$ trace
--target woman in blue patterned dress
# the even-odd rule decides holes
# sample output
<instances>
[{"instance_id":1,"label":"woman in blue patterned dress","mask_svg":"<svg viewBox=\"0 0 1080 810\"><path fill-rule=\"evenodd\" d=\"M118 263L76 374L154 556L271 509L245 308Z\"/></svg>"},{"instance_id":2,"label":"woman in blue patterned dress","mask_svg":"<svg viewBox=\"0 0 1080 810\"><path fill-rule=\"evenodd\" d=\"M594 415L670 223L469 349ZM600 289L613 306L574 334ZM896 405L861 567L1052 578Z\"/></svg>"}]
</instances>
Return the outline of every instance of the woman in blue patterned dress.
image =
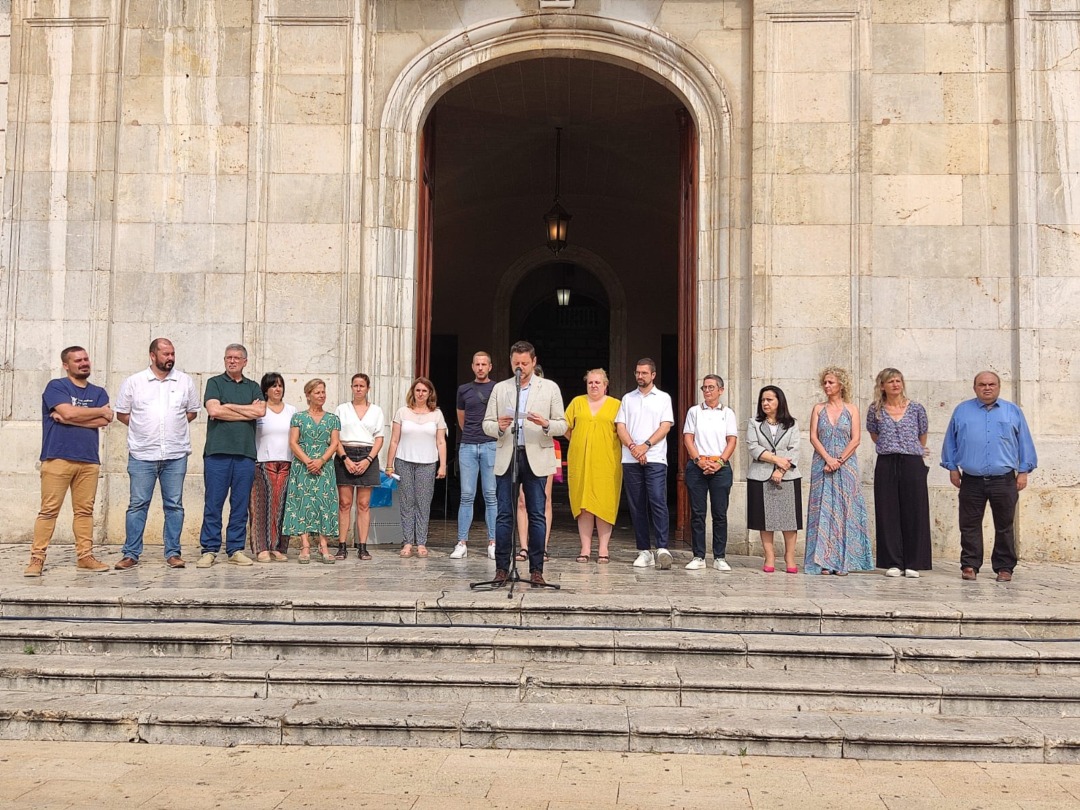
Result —
<instances>
[{"instance_id":1,"label":"woman in blue patterned dress","mask_svg":"<svg viewBox=\"0 0 1080 810\"><path fill-rule=\"evenodd\" d=\"M895 368L885 368L876 377L876 398L867 411L866 428L876 446L877 456L874 481L877 566L886 569L886 576L917 578L920 570L930 570L932 566L930 523L927 483L928 468L924 460L927 451L928 417L922 405L907 398L903 374Z\"/></svg>"},{"instance_id":2,"label":"woman in blue patterned dress","mask_svg":"<svg viewBox=\"0 0 1080 810\"><path fill-rule=\"evenodd\" d=\"M310 563L310 534L318 534L320 554L316 559L323 563L334 564L335 559L328 549L328 537L338 536L338 500L334 468L331 462L339 442L340 422L335 414L325 412L326 388L322 380L314 379L305 384L304 391L309 406L307 410L293 415L290 425L290 446L295 458L291 467L282 532L290 536L299 535L301 539L300 564Z\"/></svg>"},{"instance_id":3,"label":"woman in blue patterned dress","mask_svg":"<svg viewBox=\"0 0 1080 810\"><path fill-rule=\"evenodd\" d=\"M827 398L826 402L815 404L810 421L810 438L815 452L812 460L804 568L807 574L833 574L844 576L850 571L872 570L874 566L871 553L867 510L861 490L856 450L860 442L860 426L858 410L850 401L851 384L846 370L829 366L820 373L819 382Z\"/></svg>"}]
</instances>

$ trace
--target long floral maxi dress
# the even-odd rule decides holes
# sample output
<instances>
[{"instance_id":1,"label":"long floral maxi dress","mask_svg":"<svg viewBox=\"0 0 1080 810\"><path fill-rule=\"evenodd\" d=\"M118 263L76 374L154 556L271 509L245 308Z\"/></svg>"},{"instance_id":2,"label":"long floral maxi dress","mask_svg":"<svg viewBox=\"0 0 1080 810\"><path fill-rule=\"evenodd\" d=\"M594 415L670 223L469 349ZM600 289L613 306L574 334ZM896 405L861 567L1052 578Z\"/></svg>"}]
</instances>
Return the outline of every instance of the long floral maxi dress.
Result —
<instances>
[{"instance_id":1,"label":"long floral maxi dress","mask_svg":"<svg viewBox=\"0 0 1080 810\"><path fill-rule=\"evenodd\" d=\"M853 455L834 473L826 473L824 459L814 452L811 468L811 477L806 536L804 569L807 574L820 574L823 570L844 572L874 569L869 532L868 512L860 486L857 456ZM838 458L850 440L852 433L851 412L844 408L835 426L828 419L826 408L822 407L819 412L817 428L818 439L831 457Z\"/></svg>"},{"instance_id":2,"label":"long floral maxi dress","mask_svg":"<svg viewBox=\"0 0 1080 810\"><path fill-rule=\"evenodd\" d=\"M291 464L282 533L291 536L307 533L336 537L339 532L338 502L334 464L326 464L317 475L312 475L298 458ZM290 426L299 428L299 444L304 453L311 458L322 456L329 447L333 430L340 430L340 421L335 414L326 412L317 423L306 410L293 415Z\"/></svg>"}]
</instances>

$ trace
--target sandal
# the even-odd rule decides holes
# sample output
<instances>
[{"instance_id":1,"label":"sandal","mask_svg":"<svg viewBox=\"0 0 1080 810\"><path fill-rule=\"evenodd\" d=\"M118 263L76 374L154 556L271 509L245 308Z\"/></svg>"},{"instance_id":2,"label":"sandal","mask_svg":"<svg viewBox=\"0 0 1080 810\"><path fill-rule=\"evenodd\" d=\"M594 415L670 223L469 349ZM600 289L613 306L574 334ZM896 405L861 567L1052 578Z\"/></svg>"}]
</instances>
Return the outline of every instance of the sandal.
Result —
<instances>
[{"instance_id":1,"label":"sandal","mask_svg":"<svg viewBox=\"0 0 1080 810\"><path fill-rule=\"evenodd\" d=\"M300 552L298 559L298 563L302 565L310 564L310 552L305 550Z\"/></svg>"},{"instance_id":2,"label":"sandal","mask_svg":"<svg viewBox=\"0 0 1080 810\"><path fill-rule=\"evenodd\" d=\"M337 560L334 556L330 554L328 550L324 552L322 551L319 552L317 557L318 561L324 564L335 564Z\"/></svg>"},{"instance_id":3,"label":"sandal","mask_svg":"<svg viewBox=\"0 0 1080 810\"><path fill-rule=\"evenodd\" d=\"M417 548L417 556L422 557L428 557L428 552L427 548L425 544L420 544Z\"/></svg>"},{"instance_id":4,"label":"sandal","mask_svg":"<svg viewBox=\"0 0 1080 810\"><path fill-rule=\"evenodd\" d=\"M609 564L610 560L609 556L605 555L599 555L597 559L597 564Z\"/></svg>"},{"instance_id":5,"label":"sandal","mask_svg":"<svg viewBox=\"0 0 1080 810\"><path fill-rule=\"evenodd\" d=\"M399 555L401 557L411 557L413 554L412 547L412 543L405 543L401 548Z\"/></svg>"},{"instance_id":6,"label":"sandal","mask_svg":"<svg viewBox=\"0 0 1080 810\"><path fill-rule=\"evenodd\" d=\"M576 562L581 563L589 563L591 560L591 556L582 554L576 558Z\"/></svg>"},{"instance_id":7,"label":"sandal","mask_svg":"<svg viewBox=\"0 0 1080 810\"><path fill-rule=\"evenodd\" d=\"M549 562L551 559L548 553L545 550L543 558L545 562Z\"/></svg>"},{"instance_id":8,"label":"sandal","mask_svg":"<svg viewBox=\"0 0 1080 810\"><path fill-rule=\"evenodd\" d=\"M270 555L268 551L261 551L256 556L256 562L261 563L270 563L271 559Z\"/></svg>"},{"instance_id":9,"label":"sandal","mask_svg":"<svg viewBox=\"0 0 1080 810\"><path fill-rule=\"evenodd\" d=\"M516 561L526 561L528 558L528 552L524 549L520 549L515 556Z\"/></svg>"},{"instance_id":10,"label":"sandal","mask_svg":"<svg viewBox=\"0 0 1080 810\"><path fill-rule=\"evenodd\" d=\"M372 557L367 548L367 544L362 544L358 546L356 551L358 559L363 560L371 560Z\"/></svg>"},{"instance_id":11,"label":"sandal","mask_svg":"<svg viewBox=\"0 0 1080 810\"><path fill-rule=\"evenodd\" d=\"M340 543L337 548L335 555L335 559L342 560L346 559L348 554L348 550L346 544Z\"/></svg>"},{"instance_id":12,"label":"sandal","mask_svg":"<svg viewBox=\"0 0 1080 810\"><path fill-rule=\"evenodd\" d=\"M287 562L288 558L287 554L275 551L271 551L270 554L271 560L274 562Z\"/></svg>"}]
</instances>

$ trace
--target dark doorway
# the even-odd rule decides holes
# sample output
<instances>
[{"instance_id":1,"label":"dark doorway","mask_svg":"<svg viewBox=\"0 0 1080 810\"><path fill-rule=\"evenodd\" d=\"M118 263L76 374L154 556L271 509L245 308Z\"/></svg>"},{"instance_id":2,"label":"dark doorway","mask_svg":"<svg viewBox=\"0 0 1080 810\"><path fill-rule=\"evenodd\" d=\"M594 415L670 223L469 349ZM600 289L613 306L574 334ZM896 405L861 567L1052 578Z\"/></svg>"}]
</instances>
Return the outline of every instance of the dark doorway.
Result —
<instances>
[{"instance_id":1,"label":"dark doorway","mask_svg":"<svg viewBox=\"0 0 1080 810\"><path fill-rule=\"evenodd\" d=\"M680 334L675 365L693 363L693 325L683 321L693 303L695 259L692 254L694 222L685 223L688 179L693 180L697 168L684 169L683 153L693 153L682 102L673 92L644 73L582 56L575 58L544 57L504 64L482 71L451 88L437 101L420 145L431 231L430 320L417 324L417 340L434 334L456 337L456 358L449 358L431 338L431 375L443 402L449 402L456 385L471 378L469 366L473 351L491 351L496 380L508 376L508 345L493 345L496 334L534 342L546 375L560 384L567 402L584 391L582 377L587 368L604 367L614 378L632 382L633 359L666 354L662 336ZM566 262L546 251L543 215L553 206L555 127L562 129L560 202L571 215L566 256L578 249L605 274L609 286L617 281L621 304L616 311L603 283L579 265L570 269L575 275L569 306L558 306L551 278L567 272ZM620 324L618 351L626 355L620 370L612 369L611 323ZM573 525L568 511L556 509L555 527L567 529ZM676 401L677 422L687 406L678 390L667 389ZM427 150L438 140L438 164ZM673 488L678 467L669 467ZM426 300L426 290L418 290L418 300ZM451 518L457 505L451 493ZM420 248L429 243L420 233Z\"/></svg>"}]
</instances>

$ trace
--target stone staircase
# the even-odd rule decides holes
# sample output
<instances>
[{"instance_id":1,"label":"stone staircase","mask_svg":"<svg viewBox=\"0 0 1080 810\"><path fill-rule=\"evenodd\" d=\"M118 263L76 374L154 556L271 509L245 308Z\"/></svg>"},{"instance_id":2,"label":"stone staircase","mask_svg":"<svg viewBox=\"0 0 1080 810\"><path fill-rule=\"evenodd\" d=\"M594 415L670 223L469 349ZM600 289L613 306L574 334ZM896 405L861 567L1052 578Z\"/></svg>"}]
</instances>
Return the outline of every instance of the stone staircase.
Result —
<instances>
[{"instance_id":1,"label":"stone staircase","mask_svg":"<svg viewBox=\"0 0 1080 810\"><path fill-rule=\"evenodd\" d=\"M71 587L0 587L0 738L235 745L252 744L415 745L1035 762L1076 762L1080 756L1080 619L1068 605L957 604L929 601L709 596L675 589L644 604L637 593L476 592L439 590L353 592L312 588Z\"/></svg>"}]
</instances>

